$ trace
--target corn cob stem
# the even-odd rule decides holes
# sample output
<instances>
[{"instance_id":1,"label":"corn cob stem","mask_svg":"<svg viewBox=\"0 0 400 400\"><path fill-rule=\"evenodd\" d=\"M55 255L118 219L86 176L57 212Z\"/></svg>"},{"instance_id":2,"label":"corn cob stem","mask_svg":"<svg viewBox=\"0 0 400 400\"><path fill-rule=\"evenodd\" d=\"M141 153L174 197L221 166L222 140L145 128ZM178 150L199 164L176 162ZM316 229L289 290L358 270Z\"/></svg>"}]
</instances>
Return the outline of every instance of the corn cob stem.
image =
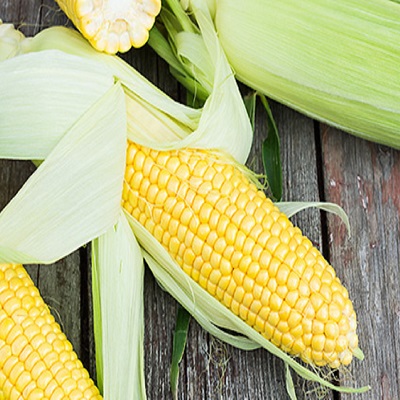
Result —
<instances>
[{"instance_id":1,"label":"corn cob stem","mask_svg":"<svg viewBox=\"0 0 400 400\"><path fill-rule=\"evenodd\" d=\"M311 243L248 178L230 159L221 154L201 150L155 151L129 142L122 204L126 211L142 224L163 246L182 269L201 286L275 345L292 355L301 357L303 361L320 366L328 365L334 368L349 364L353 356L359 353L356 331L356 316L347 291L341 284L333 269Z\"/></svg>"},{"instance_id":2,"label":"corn cob stem","mask_svg":"<svg viewBox=\"0 0 400 400\"><path fill-rule=\"evenodd\" d=\"M53 400L78 399L102 399L99 392L72 348L72 346L60 329L23 266L10 264L0 264L0 398L10 400L24 399L28 400L45 399Z\"/></svg>"}]
</instances>

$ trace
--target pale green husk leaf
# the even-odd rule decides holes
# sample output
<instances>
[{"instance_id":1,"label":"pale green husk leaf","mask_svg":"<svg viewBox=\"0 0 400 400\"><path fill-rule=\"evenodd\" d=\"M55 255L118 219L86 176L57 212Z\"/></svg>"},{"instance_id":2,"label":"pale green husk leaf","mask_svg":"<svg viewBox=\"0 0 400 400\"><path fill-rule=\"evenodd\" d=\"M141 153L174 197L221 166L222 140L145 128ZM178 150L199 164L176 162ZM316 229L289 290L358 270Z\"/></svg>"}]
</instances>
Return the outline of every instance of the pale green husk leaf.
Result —
<instances>
[{"instance_id":1,"label":"pale green husk leaf","mask_svg":"<svg viewBox=\"0 0 400 400\"><path fill-rule=\"evenodd\" d=\"M0 62L0 157L5 158L42 160L46 157L65 133L86 110L90 107L114 85L114 79L109 70L90 60L56 51L47 51L39 53L31 53Z\"/></svg>"},{"instance_id":2,"label":"pale green husk leaf","mask_svg":"<svg viewBox=\"0 0 400 400\"><path fill-rule=\"evenodd\" d=\"M240 163L244 163L247 159L251 146L253 135L252 129L248 115L237 85L232 71L227 61L216 34L207 8L199 3L193 11L200 28L210 61L214 65L213 91L207 100L205 104L203 112L206 117L201 119L198 130L193 135L205 135L209 132L212 132L212 137L220 136L224 131L224 139L230 143L226 143L224 147L216 147L228 152ZM212 142L214 141L209 141L208 148ZM196 59L194 55L191 59Z\"/></svg>"},{"instance_id":3,"label":"pale green husk leaf","mask_svg":"<svg viewBox=\"0 0 400 400\"><path fill-rule=\"evenodd\" d=\"M356 388L342 387L335 386L318 375L300 364L261 335L233 313L227 312L227 308L190 278L174 261L160 243L143 227L128 214L129 222L141 246L145 249L144 256L150 268L162 287L166 290L190 312L200 325L218 338L230 344L242 349L250 350L261 346L285 362L302 377L338 391L352 393L368 391L369 387ZM224 330L224 328L234 332L238 332L237 336Z\"/></svg>"},{"instance_id":4,"label":"pale green husk leaf","mask_svg":"<svg viewBox=\"0 0 400 400\"><path fill-rule=\"evenodd\" d=\"M297 397L295 391L294 384L290 369L289 365L286 362L285 365L285 372L286 386L286 390L289 396L290 400L297 400Z\"/></svg>"},{"instance_id":5,"label":"pale green husk leaf","mask_svg":"<svg viewBox=\"0 0 400 400\"><path fill-rule=\"evenodd\" d=\"M7 262L34 263L50 263L63 257L101 234L115 223L119 214L125 158L126 138L126 116L123 92L119 84L114 84L93 106L88 109L64 135L37 170L0 214L0 261ZM42 80L38 79L37 93L39 93ZM25 72L29 76L29 67ZM25 101L22 96L21 105Z\"/></svg>"},{"instance_id":6,"label":"pale green husk leaf","mask_svg":"<svg viewBox=\"0 0 400 400\"><path fill-rule=\"evenodd\" d=\"M349 234L351 230L348 216L342 207L334 203L326 202L299 202L293 201L291 202L279 202L275 203L283 213L285 213L289 218L301 211L310 208L317 208L336 215L340 217L345 225Z\"/></svg>"},{"instance_id":7,"label":"pale green husk leaf","mask_svg":"<svg viewBox=\"0 0 400 400\"><path fill-rule=\"evenodd\" d=\"M385 0L307 0L300 3L296 0L274 0L266 2L261 0L217 0L215 4L215 26L224 51L239 80L274 99L317 119L370 140L400 148L400 123L400 6L393 1Z\"/></svg>"},{"instance_id":8,"label":"pale green husk leaf","mask_svg":"<svg viewBox=\"0 0 400 400\"><path fill-rule=\"evenodd\" d=\"M194 109L183 105L173 100L153 85L120 58L96 52L77 32L61 27L52 27L41 32L32 39L29 46L24 51L39 51L49 49L55 49L94 60L104 67L109 68L113 76L121 82L125 89L125 93L130 99L127 106L129 115L128 137L143 145L161 150L189 147L208 148L212 147L229 153L242 163L247 159L252 141L252 130L233 75L219 46L210 18L201 13L199 17L210 37L208 52L211 54L215 71L215 77L213 81L213 90L202 109ZM163 124L162 141L159 134L154 133L154 129L139 130L135 128L143 121L144 115ZM144 107L143 114L130 112L130 100L135 104L140 104Z\"/></svg>"},{"instance_id":9,"label":"pale green husk leaf","mask_svg":"<svg viewBox=\"0 0 400 400\"><path fill-rule=\"evenodd\" d=\"M110 400L142 400L146 399L144 372L143 338L144 334L143 303L144 265L141 250L126 219L125 215L121 212L118 223L112 227L103 235L93 241L92 250L93 285L93 296L95 319L96 364L97 368L98 384L105 399Z\"/></svg>"},{"instance_id":10,"label":"pale green husk leaf","mask_svg":"<svg viewBox=\"0 0 400 400\"><path fill-rule=\"evenodd\" d=\"M238 161L243 163L247 157L252 139L252 129L239 91L235 79L234 74L229 65L214 29L208 8L201 2L197 2L192 8L192 15L197 22L199 29L194 29L192 23L184 16L173 16L168 10L164 10L161 15L170 36L170 50L165 50L167 43L160 34L154 35L149 42L157 51L176 67L178 61L182 67L173 68L173 73L184 85L186 80L196 99L197 91L201 92L201 96L210 92L204 107L203 115L211 115L214 109L221 110L212 118L203 118L200 122L199 130L207 132L213 131L214 141L219 132L226 132L222 135L228 140L235 140L230 145L229 149L226 147L222 149L233 155ZM175 0L169 0L165 2L175 13L179 12L179 2ZM246 157L238 157L237 154L246 154ZM236 131L242 132L239 134L232 133ZM194 136L199 133L194 132Z\"/></svg>"}]
</instances>

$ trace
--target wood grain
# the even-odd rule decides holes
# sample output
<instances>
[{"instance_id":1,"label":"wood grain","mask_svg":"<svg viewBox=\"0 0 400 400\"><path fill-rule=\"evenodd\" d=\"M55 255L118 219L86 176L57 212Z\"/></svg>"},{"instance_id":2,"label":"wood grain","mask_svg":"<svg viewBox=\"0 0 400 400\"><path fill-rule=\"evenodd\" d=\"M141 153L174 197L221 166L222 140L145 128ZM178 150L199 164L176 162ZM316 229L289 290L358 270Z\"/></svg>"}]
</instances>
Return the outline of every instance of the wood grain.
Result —
<instances>
[{"instance_id":1,"label":"wood grain","mask_svg":"<svg viewBox=\"0 0 400 400\"><path fill-rule=\"evenodd\" d=\"M281 136L284 185L284 200L331 201L338 203L348 212L352 226L352 237L348 238L344 225L339 219L314 210L304 211L293 219L330 260L349 292L358 314L360 343L366 357L363 362L355 361L349 372L338 377L342 384L362 385L371 384L373 389L365 395L342 395L327 391L325 399L376 399L395 400L400 398L399 376L400 346L398 341L400 326L399 264L400 252L399 236L400 222L400 155L398 151L372 144L319 124L277 103L271 103ZM192 319L189 331L188 344L181 366L179 399L281 400L286 398L284 364L264 350L244 352L222 343L211 336ZM90 373L95 376L91 307L90 248L84 248L52 266L30 266L29 271L47 302L51 307ZM145 366L147 393L150 400L172 399L169 388L169 367L177 305L170 295L164 292L147 269L145 277ZM25 0L1 0L0 5L0 18L5 22L13 22L27 34L31 35L48 26L68 23L53 1ZM167 66L148 48L129 52L123 57L154 83L174 98L183 101L185 91L170 77ZM0 209L4 207L34 170L32 163L0 160ZM257 115L255 140L248 164L255 171L262 172L261 145L266 134L265 115L260 110ZM299 399L314 399L319 397L312 386L299 379L295 379Z\"/></svg>"},{"instance_id":2,"label":"wood grain","mask_svg":"<svg viewBox=\"0 0 400 400\"><path fill-rule=\"evenodd\" d=\"M400 175L400 152L355 138L333 129L325 127L322 134L324 175L326 198L342 205L349 215L352 228L352 237L348 237L343 226L329 217L330 245L331 260L337 267L338 274L348 289L358 314L360 344L365 354L365 361L353 363L346 381L352 380L359 385L369 383L373 389L361 398L370 399L400 399L399 371L400 357L399 331L400 327L400 293L399 289L400 275L399 267L400 243L399 233L400 223L399 191ZM348 396L355 399L360 397Z\"/></svg>"}]
</instances>

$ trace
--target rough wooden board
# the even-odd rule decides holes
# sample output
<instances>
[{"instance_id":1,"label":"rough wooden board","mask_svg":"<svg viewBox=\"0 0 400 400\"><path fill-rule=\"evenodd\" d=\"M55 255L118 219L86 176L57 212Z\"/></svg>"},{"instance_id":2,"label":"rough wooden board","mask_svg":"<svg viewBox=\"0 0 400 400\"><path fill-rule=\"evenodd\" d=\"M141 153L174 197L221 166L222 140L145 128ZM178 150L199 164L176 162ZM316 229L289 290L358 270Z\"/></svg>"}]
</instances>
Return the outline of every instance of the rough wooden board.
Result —
<instances>
[{"instance_id":1,"label":"rough wooden board","mask_svg":"<svg viewBox=\"0 0 400 400\"><path fill-rule=\"evenodd\" d=\"M327 198L340 203L348 211L352 228L352 237L348 238L342 226L329 219L331 257L337 265L338 274L348 289L358 315L360 345L366 357L363 362L355 362L350 370L352 378L357 385L370 384L373 390L363 396L349 396L345 398L364 399L400 399L400 345L398 340L400 333L400 293L399 289L400 277L399 263L400 249L400 204L399 200L400 178L400 152L346 135L331 128L325 128L322 137L324 156L325 189Z\"/></svg>"}]
</instances>

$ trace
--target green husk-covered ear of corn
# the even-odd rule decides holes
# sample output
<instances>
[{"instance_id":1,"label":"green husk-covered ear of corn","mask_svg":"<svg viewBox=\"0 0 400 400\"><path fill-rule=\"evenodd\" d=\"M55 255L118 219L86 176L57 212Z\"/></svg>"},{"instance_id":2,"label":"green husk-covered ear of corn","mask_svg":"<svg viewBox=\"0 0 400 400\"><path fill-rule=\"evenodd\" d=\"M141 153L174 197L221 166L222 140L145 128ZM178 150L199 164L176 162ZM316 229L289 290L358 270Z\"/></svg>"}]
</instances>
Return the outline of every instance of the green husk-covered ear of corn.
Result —
<instances>
[{"instance_id":1,"label":"green husk-covered ear of corn","mask_svg":"<svg viewBox=\"0 0 400 400\"><path fill-rule=\"evenodd\" d=\"M126 52L132 47L141 47L147 42L149 35L149 31L153 25L156 17L161 8L161 0L155 0L56 0L60 7L67 15L84 36L97 50L112 54L119 52Z\"/></svg>"},{"instance_id":2,"label":"green husk-covered ear of corn","mask_svg":"<svg viewBox=\"0 0 400 400\"><path fill-rule=\"evenodd\" d=\"M23 188L0 215L0 230L11 235L10 220L19 218L18 229L32 225L22 217L29 212L40 215L44 208L49 217L47 238L51 241L55 231L64 240L50 253L42 246L47 236L33 230L29 241L20 244L23 230L11 237L0 238L0 260L34 256L45 262L64 255L66 250L78 245L75 235L63 235L60 226L71 232L83 228L77 219L76 201L65 204L61 215L59 206L65 190L71 196L80 192L83 211L92 216L91 202L100 198L111 207L103 209L109 219L106 225L87 219L97 229L79 237L80 243L90 235L101 236L106 230L110 236L107 240L115 256L120 253L119 244L128 236L125 223L119 228L121 213L115 214L115 184L120 185L117 201L142 249L135 252L137 260L146 259L159 282L193 314L201 325L220 338L240 348L250 349L262 346L278 356L303 377L343 392L366 391L367 387L357 389L335 386L295 360L296 355L314 367L321 365L336 367L349 364L353 355L362 358L357 342L355 314L347 293L329 265L312 245L256 186L252 174L246 171L241 161L247 157L251 135L248 130L248 119L230 71L227 67L218 43L214 41L206 50L215 55L209 69L214 72L210 94L201 110L195 110L178 104L159 91L119 58L94 51L77 33L65 28L50 28L21 45L21 54L0 64L0 72L14 71L18 63L18 73L0 74L0 86L7 89L7 108L0 106L0 152L6 144L3 157L29 159L37 154L46 159ZM108 324L109 340L101 344L105 364L116 348L125 355L127 350L112 340L112 310L107 304L121 289L121 285L99 273L94 280L108 294L94 300L111 313L102 315L102 322L95 314L95 326L101 324L99 340L105 340L104 326ZM99 90L95 98L76 98L82 104L79 115L75 107L68 107L73 93L63 90L73 85L75 76L95 66L99 66L93 79L86 75L83 83ZM38 96L44 79L50 77L61 97L52 99L53 112L42 121L41 103L47 96ZM86 165L95 170L98 157L107 161L117 160L112 176L101 177L105 172L87 171L92 178L89 183L80 168ZM105 268L116 263L120 274L118 258L110 260L101 240L95 246L96 257ZM89 142L94 153L82 158L84 162L67 163L83 150L87 152ZM104 378L104 384L117 400L122 389ZM141 354L143 336L136 332L137 341L128 348ZM131 255L127 249L135 240L132 234L124 247L124 266ZM37 203L32 210L32 195L49 200L45 208ZM12 146L13 140L42 145L37 148ZM44 133L52 132L52 124L58 125L63 114L63 126L49 139ZM140 316L141 299L131 305ZM64 64L70 73L55 74ZM16 118L22 106L27 118ZM28 83L20 78L25 74L31 78ZM57 186L63 178L66 189ZM119 309L121 314L130 311L127 307ZM138 270L136 276L142 280L142 270ZM14 126L15 138L8 135ZM144 325L137 323L136 330L142 330ZM138 375L137 363L131 367ZM42 193L35 193L41 183ZM113 196L107 196L111 187ZM108 107L113 118L106 112Z\"/></svg>"},{"instance_id":3,"label":"green husk-covered ear of corn","mask_svg":"<svg viewBox=\"0 0 400 400\"><path fill-rule=\"evenodd\" d=\"M237 79L258 91L309 116L364 138L400 149L400 4L390 0L307 0L299 2L295 0L191 0L184 3L188 7L188 15L196 14L196 10L208 8L212 15L219 41ZM165 50L166 44L153 46L170 63L173 69L182 75L182 65L189 59L193 62L195 58L186 57L188 41L182 31L199 33L182 16L183 11L177 0L166 0L161 17L170 36L168 40L173 43L170 49L178 55L175 59ZM185 74L189 74L193 67L185 70ZM157 41L155 33L151 44Z\"/></svg>"},{"instance_id":4,"label":"green husk-covered ear of corn","mask_svg":"<svg viewBox=\"0 0 400 400\"><path fill-rule=\"evenodd\" d=\"M101 400L101 396L83 365L79 360L70 343L60 329L23 266L11 264L0 264L0 398L10 400L24 399L28 400L51 399L80 399Z\"/></svg>"}]
</instances>

